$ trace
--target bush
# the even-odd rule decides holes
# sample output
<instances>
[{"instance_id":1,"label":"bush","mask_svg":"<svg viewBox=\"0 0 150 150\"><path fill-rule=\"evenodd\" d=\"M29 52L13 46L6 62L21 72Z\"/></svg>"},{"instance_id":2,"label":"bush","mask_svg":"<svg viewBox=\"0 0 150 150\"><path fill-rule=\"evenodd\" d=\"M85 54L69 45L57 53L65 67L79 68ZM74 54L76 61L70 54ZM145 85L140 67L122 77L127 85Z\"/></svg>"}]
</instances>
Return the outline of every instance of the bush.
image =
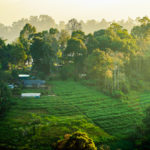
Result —
<instances>
[{"instance_id":1,"label":"bush","mask_svg":"<svg viewBox=\"0 0 150 150\"><path fill-rule=\"evenodd\" d=\"M8 82L7 83L12 81L12 77L10 73L8 72L6 72L0 71L0 80L4 82Z\"/></svg>"},{"instance_id":2,"label":"bush","mask_svg":"<svg viewBox=\"0 0 150 150\"><path fill-rule=\"evenodd\" d=\"M75 76L74 71L75 69L73 64L67 64L65 65L61 68L60 75L63 80L65 80L69 78L71 78Z\"/></svg>"},{"instance_id":3,"label":"bush","mask_svg":"<svg viewBox=\"0 0 150 150\"><path fill-rule=\"evenodd\" d=\"M135 90L138 90L145 89L145 85L144 81L137 79L132 79L131 82L131 88Z\"/></svg>"},{"instance_id":4,"label":"bush","mask_svg":"<svg viewBox=\"0 0 150 150\"><path fill-rule=\"evenodd\" d=\"M0 82L0 114L4 113L8 108L9 106L9 102L11 94L11 92L6 83L2 82Z\"/></svg>"},{"instance_id":5,"label":"bush","mask_svg":"<svg viewBox=\"0 0 150 150\"><path fill-rule=\"evenodd\" d=\"M15 83L18 79L18 74L19 74L17 70L12 70L11 74L12 78L12 79Z\"/></svg>"},{"instance_id":6,"label":"bush","mask_svg":"<svg viewBox=\"0 0 150 150\"><path fill-rule=\"evenodd\" d=\"M124 94L122 91L118 90L112 92L112 97L114 98L121 99L126 96Z\"/></svg>"},{"instance_id":7,"label":"bush","mask_svg":"<svg viewBox=\"0 0 150 150\"><path fill-rule=\"evenodd\" d=\"M21 94L21 88L15 88L12 90L12 94L15 96L20 96Z\"/></svg>"},{"instance_id":8,"label":"bush","mask_svg":"<svg viewBox=\"0 0 150 150\"><path fill-rule=\"evenodd\" d=\"M89 138L86 133L78 132L76 132L71 135L67 134L64 136L64 140L62 140L58 141L57 146L57 148L55 149L60 150L97 150L97 149L92 139Z\"/></svg>"},{"instance_id":9,"label":"bush","mask_svg":"<svg viewBox=\"0 0 150 150\"><path fill-rule=\"evenodd\" d=\"M128 94L130 91L130 83L129 85L128 81L124 81L126 82L121 83L121 90L124 94Z\"/></svg>"}]
</instances>

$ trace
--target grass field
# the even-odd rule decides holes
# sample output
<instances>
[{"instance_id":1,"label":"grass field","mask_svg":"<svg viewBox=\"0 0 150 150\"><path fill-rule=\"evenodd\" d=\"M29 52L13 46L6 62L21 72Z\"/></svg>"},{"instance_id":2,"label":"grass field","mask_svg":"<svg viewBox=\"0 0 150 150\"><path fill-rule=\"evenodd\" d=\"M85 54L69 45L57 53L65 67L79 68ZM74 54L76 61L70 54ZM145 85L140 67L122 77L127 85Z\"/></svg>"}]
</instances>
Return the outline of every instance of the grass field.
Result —
<instances>
[{"instance_id":1,"label":"grass field","mask_svg":"<svg viewBox=\"0 0 150 150\"><path fill-rule=\"evenodd\" d=\"M114 99L88 87L83 86L78 83L72 82L65 82L62 81L58 82L54 82L53 85L53 92L66 102L68 104L71 106L75 107L79 112L83 113L86 117L91 119L94 123L102 128L107 132L112 135L117 136L124 136L128 135L134 131L136 125L140 123L143 114L140 107L139 108L139 103L136 99L131 101L131 103L125 103L120 100L116 99Z\"/></svg>"},{"instance_id":2,"label":"grass field","mask_svg":"<svg viewBox=\"0 0 150 150\"><path fill-rule=\"evenodd\" d=\"M0 121L0 144L13 145L19 143L20 139L19 131L23 131L23 135L28 134L31 130L30 126L36 125L36 130L41 137L45 138L46 136L45 143L47 140L52 141L56 139L63 137L64 134L73 132L79 130L87 132L92 139L96 142L107 139L112 139L112 136L117 137L125 137L134 132L136 125L140 124L143 117L143 112L148 104L150 103L150 93L148 92L141 94L131 96L131 100L127 103L117 99L113 99L89 87L84 86L77 82L71 81L52 81L49 83L51 88L46 92L49 95L43 95L40 99L30 98L17 98L13 100L13 104L10 110L6 113L6 117L2 118L4 119ZM40 89L36 90L25 89L23 92L40 92ZM40 144L41 139L38 139ZM20 146L22 144L20 141Z\"/></svg>"}]
</instances>

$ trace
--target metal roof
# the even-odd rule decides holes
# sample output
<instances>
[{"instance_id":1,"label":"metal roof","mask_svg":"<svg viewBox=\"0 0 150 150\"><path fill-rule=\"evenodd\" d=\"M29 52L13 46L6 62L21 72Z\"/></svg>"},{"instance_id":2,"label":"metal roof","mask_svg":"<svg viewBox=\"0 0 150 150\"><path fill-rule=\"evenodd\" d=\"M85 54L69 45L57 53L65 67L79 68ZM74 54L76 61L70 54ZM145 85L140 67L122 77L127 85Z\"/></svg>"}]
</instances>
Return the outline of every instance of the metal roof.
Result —
<instances>
[{"instance_id":1,"label":"metal roof","mask_svg":"<svg viewBox=\"0 0 150 150\"><path fill-rule=\"evenodd\" d=\"M21 97L40 97L41 95L41 93L23 93L22 92Z\"/></svg>"},{"instance_id":2,"label":"metal roof","mask_svg":"<svg viewBox=\"0 0 150 150\"><path fill-rule=\"evenodd\" d=\"M22 77L30 77L30 75L26 74L20 74L17 76Z\"/></svg>"},{"instance_id":3,"label":"metal roof","mask_svg":"<svg viewBox=\"0 0 150 150\"><path fill-rule=\"evenodd\" d=\"M40 85L44 85L46 83L45 80L24 80L24 84L27 85L38 85L36 84Z\"/></svg>"}]
</instances>

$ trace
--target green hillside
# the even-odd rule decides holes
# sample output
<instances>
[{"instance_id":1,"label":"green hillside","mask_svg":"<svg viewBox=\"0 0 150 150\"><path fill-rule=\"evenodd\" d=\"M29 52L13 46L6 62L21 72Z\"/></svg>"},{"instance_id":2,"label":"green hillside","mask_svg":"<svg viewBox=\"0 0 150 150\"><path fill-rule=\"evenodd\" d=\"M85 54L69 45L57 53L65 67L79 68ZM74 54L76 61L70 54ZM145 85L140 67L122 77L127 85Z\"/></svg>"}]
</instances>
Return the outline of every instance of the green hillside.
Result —
<instances>
[{"instance_id":1,"label":"green hillside","mask_svg":"<svg viewBox=\"0 0 150 150\"><path fill-rule=\"evenodd\" d=\"M52 81L49 83L51 88L45 92L49 95L43 95L40 99L28 98L20 98L12 100L13 104L10 110L6 113L6 117L1 120L0 125L0 145L24 145L29 139L34 143L33 141L38 141L43 144L41 139L44 139L44 144L49 143L51 144L58 139L62 138L64 134L71 133L78 130L87 132L92 139L97 143L104 141L110 140L114 137L125 137L133 133L135 128L141 121L143 117L143 113L142 113L145 108L145 104L149 103L150 99L150 94L147 92L141 95L133 96L133 100L128 103L123 102L117 99L113 99L95 90L80 84L80 83L72 81ZM35 131L34 136L28 135L35 127ZM33 92L39 92L40 89L36 90L32 89L30 90ZM30 89L26 89L22 92L29 92Z\"/></svg>"},{"instance_id":2,"label":"green hillside","mask_svg":"<svg viewBox=\"0 0 150 150\"><path fill-rule=\"evenodd\" d=\"M71 106L75 107L80 112L86 116L86 117L91 119L95 124L99 126L112 135L117 136L125 136L134 131L136 125L140 123L142 116L142 112L139 106L139 102L134 98L132 102L128 104L129 103L125 103L120 100L116 99L114 99L88 87L83 86L78 83L72 82L65 82L62 81L58 82L53 82L53 92L66 102L68 104ZM138 109L135 108L138 106Z\"/></svg>"}]
</instances>

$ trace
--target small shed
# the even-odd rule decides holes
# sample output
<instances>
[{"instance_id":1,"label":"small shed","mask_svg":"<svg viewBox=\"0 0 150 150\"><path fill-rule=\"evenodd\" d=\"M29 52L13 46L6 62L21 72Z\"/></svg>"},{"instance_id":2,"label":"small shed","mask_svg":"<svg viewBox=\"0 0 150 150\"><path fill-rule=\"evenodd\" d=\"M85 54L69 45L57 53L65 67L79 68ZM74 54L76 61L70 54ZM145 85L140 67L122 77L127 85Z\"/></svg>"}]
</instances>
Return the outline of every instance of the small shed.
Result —
<instances>
[{"instance_id":1,"label":"small shed","mask_svg":"<svg viewBox=\"0 0 150 150\"><path fill-rule=\"evenodd\" d=\"M21 80L25 80L29 79L30 75L26 74L19 74L18 76Z\"/></svg>"},{"instance_id":2,"label":"small shed","mask_svg":"<svg viewBox=\"0 0 150 150\"><path fill-rule=\"evenodd\" d=\"M44 80L24 80L23 83L25 87L37 87L38 88L45 87L45 85L46 81Z\"/></svg>"},{"instance_id":3,"label":"small shed","mask_svg":"<svg viewBox=\"0 0 150 150\"><path fill-rule=\"evenodd\" d=\"M21 95L22 99L24 97L28 97L28 98L32 97L36 98L40 98L41 94L42 93L22 93Z\"/></svg>"}]
</instances>

